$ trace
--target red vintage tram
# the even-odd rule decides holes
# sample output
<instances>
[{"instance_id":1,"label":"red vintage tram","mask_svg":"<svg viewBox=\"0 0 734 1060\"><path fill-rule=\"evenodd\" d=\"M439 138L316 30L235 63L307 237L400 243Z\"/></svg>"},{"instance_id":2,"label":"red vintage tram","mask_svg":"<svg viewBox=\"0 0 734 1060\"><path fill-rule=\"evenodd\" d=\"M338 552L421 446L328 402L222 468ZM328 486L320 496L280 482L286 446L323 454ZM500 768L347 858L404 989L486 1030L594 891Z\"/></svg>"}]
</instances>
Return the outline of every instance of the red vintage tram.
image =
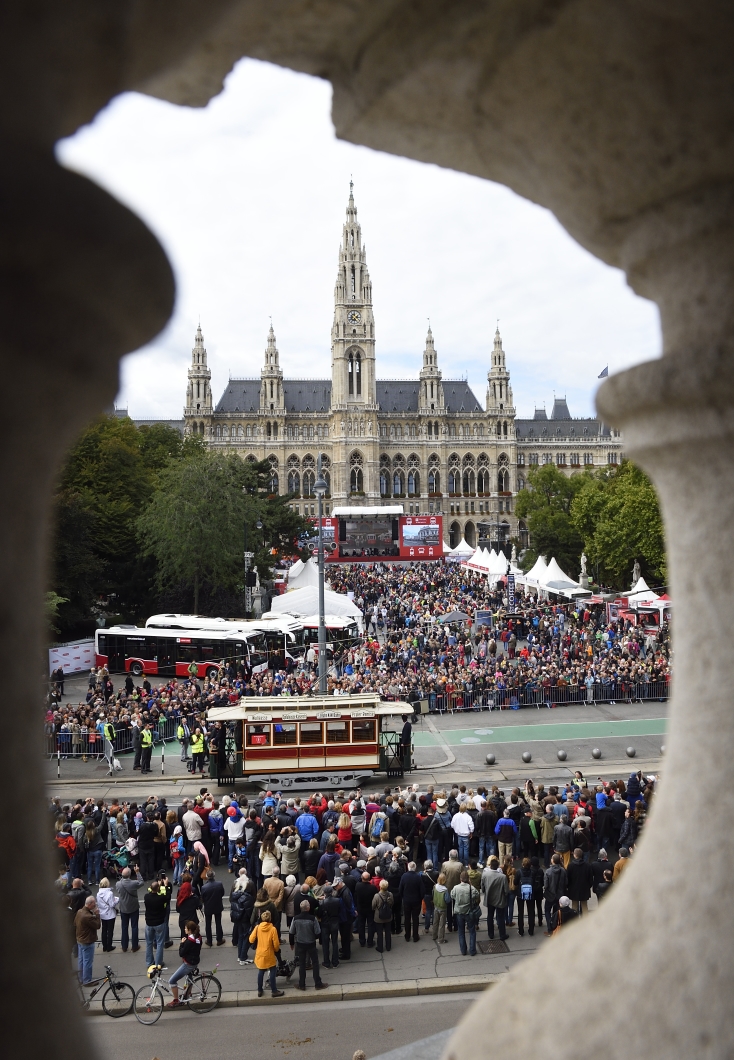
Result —
<instances>
[{"instance_id":1,"label":"red vintage tram","mask_svg":"<svg viewBox=\"0 0 734 1060\"><path fill-rule=\"evenodd\" d=\"M344 697L243 697L237 704L209 709L208 720L228 723L225 748L216 758L218 786L231 784L240 778L269 788L288 789L299 787L337 787L354 784L379 772L392 776L401 776L412 767L412 747L404 754L400 745L401 715L413 716L413 708L405 702L383 702L375 695Z\"/></svg>"}]
</instances>

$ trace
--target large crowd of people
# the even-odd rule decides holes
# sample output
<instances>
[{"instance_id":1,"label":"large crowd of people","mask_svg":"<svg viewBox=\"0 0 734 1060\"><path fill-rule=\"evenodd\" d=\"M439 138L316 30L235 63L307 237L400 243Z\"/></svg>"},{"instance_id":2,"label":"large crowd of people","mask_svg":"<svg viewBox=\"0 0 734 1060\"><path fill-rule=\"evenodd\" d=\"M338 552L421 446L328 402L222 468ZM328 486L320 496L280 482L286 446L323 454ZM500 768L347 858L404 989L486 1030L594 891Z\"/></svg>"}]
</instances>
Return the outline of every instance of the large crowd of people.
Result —
<instances>
[{"instance_id":1,"label":"large crowd of people","mask_svg":"<svg viewBox=\"0 0 734 1060\"><path fill-rule=\"evenodd\" d=\"M573 919L586 914L592 893L601 900L628 864L646 820L654 790L655 779L635 772L626 780L600 780L592 785L579 773L564 787L527 784L506 793L497 786L392 789L366 794L359 790L287 797L267 790L251 800L233 795L216 798L203 786L198 796L174 808L153 794L143 803L85 799L71 805L52 800L59 889L69 918L70 942L76 948L80 982L92 983L95 947L100 933L103 953L113 950L115 920L120 917L121 950L138 952L144 934L146 967L165 964L165 950L178 941L183 963L176 973L181 979L202 945L227 945L224 920L226 890L215 870L230 873L229 914L240 966L256 964L260 995L267 975L271 992L278 997L277 975L289 978L298 966L298 989L306 989L306 968L311 967L315 986L323 989L320 968L333 969L352 958L352 943L389 953L395 939L418 942L422 931L440 944L456 931L461 954L476 955L478 931L485 917L488 938L509 939L509 931L552 934ZM286 962L280 945L285 935L293 945L295 962Z\"/></svg>"},{"instance_id":2,"label":"large crowd of people","mask_svg":"<svg viewBox=\"0 0 734 1060\"><path fill-rule=\"evenodd\" d=\"M386 698L427 701L431 710L518 708L523 706L667 697L671 668L668 627L647 633L626 619L608 620L604 606L590 606L583 602L549 603L531 595L518 597L510 614L502 586L492 587L484 576L455 565L418 563L408 566L337 565L328 570L334 590L351 593L364 614L367 628L359 643L348 645L329 669L328 692L335 695L376 692ZM113 750L133 748L137 756L147 723L151 723L151 741L180 738L183 723L182 757L203 736L195 765L201 768L209 752L206 724L206 709L251 696L314 694L318 689L317 658L313 650L298 658L289 658L283 668L252 675L243 661L224 660L218 678L146 678L138 685L129 674L120 682L103 667L92 671L85 699L77 704L62 702L63 676L55 682L56 700L47 706L46 733L49 751L76 757L103 756L107 737ZM473 618L477 610L491 614L492 626L472 627L471 621L442 624L441 617L459 611Z\"/></svg>"}]
</instances>

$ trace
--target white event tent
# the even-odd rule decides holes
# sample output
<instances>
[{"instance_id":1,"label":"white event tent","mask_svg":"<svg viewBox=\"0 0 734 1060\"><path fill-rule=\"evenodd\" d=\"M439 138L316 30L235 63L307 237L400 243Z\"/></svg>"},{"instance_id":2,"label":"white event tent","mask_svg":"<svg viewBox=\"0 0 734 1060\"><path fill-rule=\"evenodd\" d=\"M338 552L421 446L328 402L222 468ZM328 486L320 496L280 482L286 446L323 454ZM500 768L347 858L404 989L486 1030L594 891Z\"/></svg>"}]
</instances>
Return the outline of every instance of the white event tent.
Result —
<instances>
[{"instance_id":1,"label":"white event tent","mask_svg":"<svg viewBox=\"0 0 734 1060\"><path fill-rule=\"evenodd\" d=\"M641 603L647 601L654 601L660 599L659 595L649 588L644 578L640 577L638 581L627 596L629 602Z\"/></svg>"},{"instance_id":2,"label":"white event tent","mask_svg":"<svg viewBox=\"0 0 734 1060\"><path fill-rule=\"evenodd\" d=\"M318 585L309 585L273 598L271 605L271 614L289 614L303 618L317 614L319 609L319 600ZM325 602L325 612L331 616L356 619L360 633L364 630L363 614L355 603L345 595L337 593L326 588L324 592Z\"/></svg>"},{"instance_id":3,"label":"white event tent","mask_svg":"<svg viewBox=\"0 0 734 1060\"><path fill-rule=\"evenodd\" d=\"M475 549L467 543L463 536L458 545L453 549L451 549L448 555L450 559L459 561L467 559L473 556Z\"/></svg>"},{"instance_id":4,"label":"white event tent","mask_svg":"<svg viewBox=\"0 0 734 1060\"><path fill-rule=\"evenodd\" d=\"M288 592L308 586L318 586L318 561L310 557L305 563L299 559L288 571L287 576ZM328 588L328 581L326 585Z\"/></svg>"}]
</instances>

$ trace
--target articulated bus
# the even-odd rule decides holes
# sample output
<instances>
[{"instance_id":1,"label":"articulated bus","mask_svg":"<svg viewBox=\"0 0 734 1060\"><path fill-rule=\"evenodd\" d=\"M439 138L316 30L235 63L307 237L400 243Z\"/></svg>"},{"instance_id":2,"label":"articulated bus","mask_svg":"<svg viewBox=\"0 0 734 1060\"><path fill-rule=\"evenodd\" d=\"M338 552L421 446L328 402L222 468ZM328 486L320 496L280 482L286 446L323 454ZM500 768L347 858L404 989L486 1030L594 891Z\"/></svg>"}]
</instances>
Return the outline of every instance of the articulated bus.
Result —
<instances>
[{"instance_id":1,"label":"articulated bus","mask_svg":"<svg viewBox=\"0 0 734 1060\"><path fill-rule=\"evenodd\" d=\"M284 653L295 659L303 655L306 649L303 623L298 619L287 614L249 620L216 618L169 613L151 616L146 622L146 628L212 631L235 633L244 631L247 635L264 634L268 657L275 656L280 658L271 660L275 668L279 668L278 663L285 658Z\"/></svg>"},{"instance_id":2,"label":"articulated bus","mask_svg":"<svg viewBox=\"0 0 734 1060\"><path fill-rule=\"evenodd\" d=\"M376 694L344 697L243 697L239 703L209 709L207 720L227 724L227 737L216 760L217 784L231 786L239 778L272 789L338 787L351 785L378 772L391 776L401 776L412 767L412 747L404 750L399 743L402 727L401 715L413 716L413 707L405 702L383 702ZM213 758L209 767L213 773L216 765Z\"/></svg>"},{"instance_id":3,"label":"articulated bus","mask_svg":"<svg viewBox=\"0 0 734 1060\"><path fill-rule=\"evenodd\" d=\"M111 673L128 672L136 676L147 674L165 676L189 676L189 665L196 663L199 678L217 676L222 661L244 661L254 674L268 669L267 647L264 634L241 630L237 632L194 629L167 629L137 628L133 626L115 626L97 631L95 637L96 666L106 665Z\"/></svg>"}]
</instances>

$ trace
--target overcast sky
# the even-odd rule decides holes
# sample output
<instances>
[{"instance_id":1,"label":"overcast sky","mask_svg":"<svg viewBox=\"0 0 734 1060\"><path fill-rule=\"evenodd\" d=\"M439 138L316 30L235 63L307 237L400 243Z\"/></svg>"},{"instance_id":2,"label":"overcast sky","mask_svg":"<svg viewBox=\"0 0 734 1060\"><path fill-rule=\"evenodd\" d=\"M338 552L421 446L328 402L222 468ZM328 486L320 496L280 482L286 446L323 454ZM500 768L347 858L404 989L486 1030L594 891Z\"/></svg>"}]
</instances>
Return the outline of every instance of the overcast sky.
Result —
<instances>
[{"instance_id":1,"label":"overcast sky","mask_svg":"<svg viewBox=\"0 0 734 1060\"><path fill-rule=\"evenodd\" d=\"M660 354L658 309L631 293L621 273L598 262L567 235L550 213L522 199L500 185L337 141L330 118L331 89L329 83L246 59L231 72L223 93L202 110L186 109L132 93L118 98L97 119L59 147L61 161L105 186L146 221L165 247L177 276L177 306L168 327L154 342L123 361L118 402L136 418L181 417L195 328L200 317L217 400L230 376L258 376L271 315L285 376L329 377L330 339L338 249L351 175L373 288L379 378L415 378L420 368L429 316L444 378L467 377L483 405L495 325L498 317L519 416L530 416L537 405L551 407L554 393L567 396L572 415L591 415L598 374L608 364L610 373Z\"/></svg>"}]
</instances>

